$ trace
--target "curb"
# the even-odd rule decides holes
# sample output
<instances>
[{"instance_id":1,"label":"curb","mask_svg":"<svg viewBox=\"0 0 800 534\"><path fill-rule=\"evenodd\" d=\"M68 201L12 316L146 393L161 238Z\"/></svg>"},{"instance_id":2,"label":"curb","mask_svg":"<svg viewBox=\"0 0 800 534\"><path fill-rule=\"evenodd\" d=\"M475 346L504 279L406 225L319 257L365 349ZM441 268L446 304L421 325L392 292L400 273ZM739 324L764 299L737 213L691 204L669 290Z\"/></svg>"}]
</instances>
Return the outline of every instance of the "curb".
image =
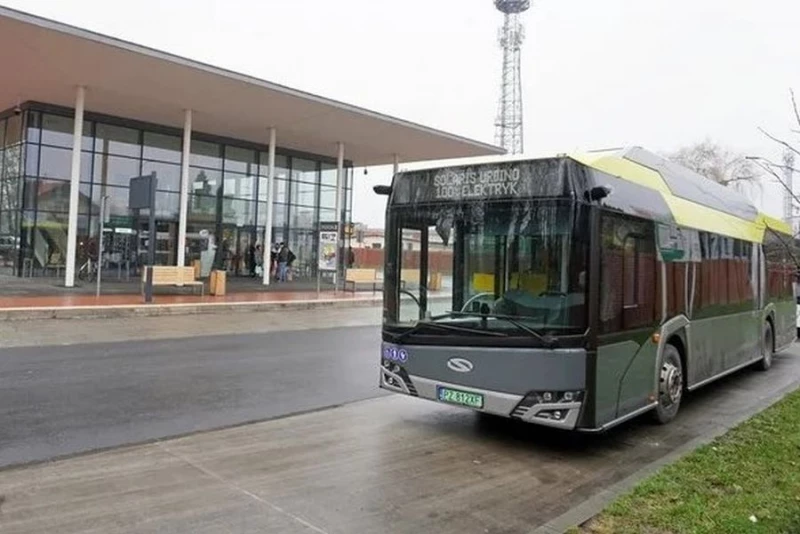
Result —
<instances>
[{"instance_id":1,"label":"curb","mask_svg":"<svg viewBox=\"0 0 800 534\"><path fill-rule=\"evenodd\" d=\"M603 490L559 516L532 531L531 534L562 534L571 528L580 526L599 514L617 498L633 489L638 483L654 474L663 467L677 461L702 446L707 444L781 400L787 395L800 388L800 378L791 383L751 406L743 412L726 423L714 425L706 433L691 440L680 446L663 457L651 463L624 479Z\"/></svg>"},{"instance_id":2,"label":"curb","mask_svg":"<svg viewBox=\"0 0 800 534\"><path fill-rule=\"evenodd\" d=\"M56 319L111 318L147 317L217 313L262 312L284 310L295 311L300 310L327 309L331 310L364 307L380 306L383 301L379 298L363 298L361 299L334 300L271 301L267 302L231 302L217 303L145 304L97 306L45 307L10 308L0 309L0 321L10 321Z\"/></svg>"}]
</instances>

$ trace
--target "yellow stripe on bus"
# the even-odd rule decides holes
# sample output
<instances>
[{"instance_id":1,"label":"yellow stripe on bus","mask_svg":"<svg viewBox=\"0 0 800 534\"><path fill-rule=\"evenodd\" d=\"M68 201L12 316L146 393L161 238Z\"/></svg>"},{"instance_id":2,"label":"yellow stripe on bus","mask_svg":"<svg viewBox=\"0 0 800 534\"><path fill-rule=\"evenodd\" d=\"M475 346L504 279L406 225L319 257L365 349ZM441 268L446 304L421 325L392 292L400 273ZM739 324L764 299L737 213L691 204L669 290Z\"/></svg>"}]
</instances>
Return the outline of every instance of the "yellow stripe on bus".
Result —
<instances>
[{"instance_id":1,"label":"yellow stripe on bus","mask_svg":"<svg viewBox=\"0 0 800 534\"><path fill-rule=\"evenodd\" d=\"M606 155L601 155L598 157L592 154L580 154L571 156L575 160L597 170L607 173L625 180L660 192L666 195L671 195L671 192L660 174L656 171L643 166L627 159Z\"/></svg>"},{"instance_id":2,"label":"yellow stripe on bus","mask_svg":"<svg viewBox=\"0 0 800 534\"><path fill-rule=\"evenodd\" d=\"M757 221L748 221L726 213L671 195L663 195L664 199L673 215L677 224L698 230L710 232L725 236L752 242L762 242L765 226Z\"/></svg>"},{"instance_id":3,"label":"yellow stripe on bus","mask_svg":"<svg viewBox=\"0 0 800 534\"><path fill-rule=\"evenodd\" d=\"M754 242L762 242L767 227L775 231L792 236L792 228L783 221L760 212L754 221L747 220L674 195L659 172L618 155L620 151L602 151L604 152L574 154L570 156L574 160L597 170L659 192L664 199L677 224L691 228Z\"/></svg>"}]
</instances>

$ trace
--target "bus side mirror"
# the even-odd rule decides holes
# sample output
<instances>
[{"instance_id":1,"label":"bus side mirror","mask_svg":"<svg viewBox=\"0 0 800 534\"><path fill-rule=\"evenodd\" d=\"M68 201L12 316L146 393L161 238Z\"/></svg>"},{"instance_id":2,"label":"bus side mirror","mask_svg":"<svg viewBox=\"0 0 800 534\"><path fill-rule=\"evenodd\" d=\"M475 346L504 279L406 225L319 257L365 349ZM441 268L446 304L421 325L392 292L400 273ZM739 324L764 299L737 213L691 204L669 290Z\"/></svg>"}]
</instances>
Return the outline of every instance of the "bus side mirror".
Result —
<instances>
[{"instance_id":1,"label":"bus side mirror","mask_svg":"<svg viewBox=\"0 0 800 534\"><path fill-rule=\"evenodd\" d=\"M377 194L379 195L388 196L391 194L392 188L390 185L377 185L373 187L373 191Z\"/></svg>"},{"instance_id":2,"label":"bus side mirror","mask_svg":"<svg viewBox=\"0 0 800 534\"><path fill-rule=\"evenodd\" d=\"M607 186L596 186L590 190L585 192L586 199L590 202L596 202L601 200L605 198L611 194L611 189Z\"/></svg>"}]
</instances>

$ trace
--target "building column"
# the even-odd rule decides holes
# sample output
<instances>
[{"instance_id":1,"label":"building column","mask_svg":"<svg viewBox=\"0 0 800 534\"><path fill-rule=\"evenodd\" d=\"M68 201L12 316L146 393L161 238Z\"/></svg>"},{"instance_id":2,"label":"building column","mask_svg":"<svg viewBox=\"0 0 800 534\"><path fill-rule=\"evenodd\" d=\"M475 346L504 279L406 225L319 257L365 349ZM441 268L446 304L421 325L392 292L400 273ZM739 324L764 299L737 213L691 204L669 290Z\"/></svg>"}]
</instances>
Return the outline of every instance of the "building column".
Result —
<instances>
[{"instance_id":1,"label":"building column","mask_svg":"<svg viewBox=\"0 0 800 534\"><path fill-rule=\"evenodd\" d=\"M186 109L184 113L184 121L183 138L181 172L180 195L179 228L178 240L177 263L178 266L185 266L186 234L188 214L189 178L189 171L191 148L192 120L192 109Z\"/></svg>"},{"instance_id":2,"label":"building column","mask_svg":"<svg viewBox=\"0 0 800 534\"><path fill-rule=\"evenodd\" d=\"M85 87L79 86L76 92L72 153L70 183L70 190L67 241L67 254L65 270L65 287L74 287L76 260L78 223L81 156L85 94Z\"/></svg>"},{"instance_id":3,"label":"building column","mask_svg":"<svg viewBox=\"0 0 800 534\"><path fill-rule=\"evenodd\" d=\"M397 174L399 170L399 156L396 154L394 154L393 172L393 176Z\"/></svg>"},{"instance_id":4,"label":"building column","mask_svg":"<svg viewBox=\"0 0 800 534\"><path fill-rule=\"evenodd\" d=\"M273 218L274 190L275 158L276 150L276 127L270 128L270 134L268 158L267 199L267 207L264 238L262 246L263 250L263 285L270 285L271 261L271 246Z\"/></svg>"},{"instance_id":5,"label":"building column","mask_svg":"<svg viewBox=\"0 0 800 534\"><path fill-rule=\"evenodd\" d=\"M343 264L344 248L343 250L344 241L342 238L342 203L345 178L344 173L344 143L338 142L337 168L336 191L336 200L335 204L336 214L337 242L336 269L334 279L334 288L338 287L338 279L340 268Z\"/></svg>"}]
</instances>

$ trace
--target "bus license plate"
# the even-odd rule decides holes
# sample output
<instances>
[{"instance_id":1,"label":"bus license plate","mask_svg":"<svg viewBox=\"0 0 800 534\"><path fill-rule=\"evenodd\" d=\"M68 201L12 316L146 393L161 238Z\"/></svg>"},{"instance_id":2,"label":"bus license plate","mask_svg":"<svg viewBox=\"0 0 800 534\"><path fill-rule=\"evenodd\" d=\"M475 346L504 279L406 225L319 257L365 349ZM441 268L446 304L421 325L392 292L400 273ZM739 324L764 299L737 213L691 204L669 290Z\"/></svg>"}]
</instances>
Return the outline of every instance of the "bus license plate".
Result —
<instances>
[{"instance_id":1,"label":"bus license plate","mask_svg":"<svg viewBox=\"0 0 800 534\"><path fill-rule=\"evenodd\" d=\"M454 404L466 406L473 408L482 409L484 402L484 395L468 392L442 387L438 387L437 393L439 401Z\"/></svg>"}]
</instances>

